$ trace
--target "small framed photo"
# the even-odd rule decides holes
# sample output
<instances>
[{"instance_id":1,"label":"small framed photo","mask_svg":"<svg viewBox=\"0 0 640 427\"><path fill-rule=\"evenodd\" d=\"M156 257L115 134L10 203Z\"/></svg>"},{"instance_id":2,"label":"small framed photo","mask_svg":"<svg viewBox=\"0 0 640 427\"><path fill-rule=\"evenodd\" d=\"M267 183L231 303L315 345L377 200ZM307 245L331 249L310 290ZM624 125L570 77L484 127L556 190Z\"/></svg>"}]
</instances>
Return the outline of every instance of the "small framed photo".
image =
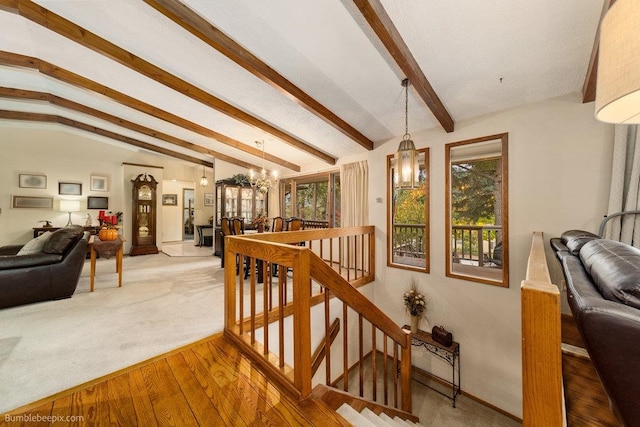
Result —
<instances>
[{"instance_id":1,"label":"small framed photo","mask_svg":"<svg viewBox=\"0 0 640 427\"><path fill-rule=\"evenodd\" d=\"M163 194L162 197L162 205L171 206L177 206L178 202L177 194Z\"/></svg>"},{"instance_id":2,"label":"small framed photo","mask_svg":"<svg viewBox=\"0 0 640 427\"><path fill-rule=\"evenodd\" d=\"M89 196L87 202L87 208L90 209L100 209L104 210L108 209L108 197L101 197Z\"/></svg>"},{"instance_id":3,"label":"small framed photo","mask_svg":"<svg viewBox=\"0 0 640 427\"><path fill-rule=\"evenodd\" d=\"M47 189L47 179L46 175L26 174L19 174L19 187L22 188Z\"/></svg>"},{"instance_id":4,"label":"small framed photo","mask_svg":"<svg viewBox=\"0 0 640 427\"><path fill-rule=\"evenodd\" d=\"M108 178L107 176L95 175L91 175L90 180L90 190L93 191L100 191L104 192L108 191Z\"/></svg>"},{"instance_id":5,"label":"small framed photo","mask_svg":"<svg viewBox=\"0 0 640 427\"><path fill-rule=\"evenodd\" d=\"M213 206L214 204L214 194L212 193L205 193L204 196L204 206Z\"/></svg>"},{"instance_id":6,"label":"small framed photo","mask_svg":"<svg viewBox=\"0 0 640 427\"><path fill-rule=\"evenodd\" d=\"M53 197L40 197L18 196L12 196L12 208L22 208L45 209L53 209Z\"/></svg>"},{"instance_id":7,"label":"small framed photo","mask_svg":"<svg viewBox=\"0 0 640 427\"><path fill-rule=\"evenodd\" d=\"M83 184L79 183L59 182L59 194L62 195L82 195L82 185Z\"/></svg>"}]
</instances>

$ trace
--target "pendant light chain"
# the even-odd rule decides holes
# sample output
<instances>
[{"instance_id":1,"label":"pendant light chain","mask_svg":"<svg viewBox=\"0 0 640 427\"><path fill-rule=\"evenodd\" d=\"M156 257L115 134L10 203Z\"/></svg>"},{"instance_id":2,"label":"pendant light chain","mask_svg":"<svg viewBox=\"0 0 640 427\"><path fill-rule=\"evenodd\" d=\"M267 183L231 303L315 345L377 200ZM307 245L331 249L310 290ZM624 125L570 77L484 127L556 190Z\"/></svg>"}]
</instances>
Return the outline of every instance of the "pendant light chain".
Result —
<instances>
[{"instance_id":1,"label":"pendant light chain","mask_svg":"<svg viewBox=\"0 0 640 427\"><path fill-rule=\"evenodd\" d=\"M404 84L405 82L405 135L409 134L408 133L408 79L405 79Z\"/></svg>"}]
</instances>

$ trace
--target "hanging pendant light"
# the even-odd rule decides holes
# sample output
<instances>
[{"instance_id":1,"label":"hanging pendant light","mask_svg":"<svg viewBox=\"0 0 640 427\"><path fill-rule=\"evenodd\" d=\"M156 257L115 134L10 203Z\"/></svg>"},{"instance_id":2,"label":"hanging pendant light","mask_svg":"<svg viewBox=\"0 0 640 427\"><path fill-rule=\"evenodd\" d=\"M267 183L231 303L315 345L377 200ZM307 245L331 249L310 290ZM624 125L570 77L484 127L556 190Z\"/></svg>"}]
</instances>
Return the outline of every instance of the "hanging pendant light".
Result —
<instances>
[{"instance_id":1,"label":"hanging pendant light","mask_svg":"<svg viewBox=\"0 0 640 427\"><path fill-rule=\"evenodd\" d=\"M205 168L203 164L203 174L200 180L200 184L202 187L206 187L208 184L208 180L206 177L205 172Z\"/></svg>"},{"instance_id":2,"label":"hanging pendant light","mask_svg":"<svg viewBox=\"0 0 640 427\"><path fill-rule=\"evenodd\" d=\"M408 131L408 87L410 83L408 79L403 79L402 84L405 88L405 133L396 153L395 154L394 180L396 188L407 189L412 189L416 187L417 181L417 155L415 146Z\"/></svg>"}]
</instances>

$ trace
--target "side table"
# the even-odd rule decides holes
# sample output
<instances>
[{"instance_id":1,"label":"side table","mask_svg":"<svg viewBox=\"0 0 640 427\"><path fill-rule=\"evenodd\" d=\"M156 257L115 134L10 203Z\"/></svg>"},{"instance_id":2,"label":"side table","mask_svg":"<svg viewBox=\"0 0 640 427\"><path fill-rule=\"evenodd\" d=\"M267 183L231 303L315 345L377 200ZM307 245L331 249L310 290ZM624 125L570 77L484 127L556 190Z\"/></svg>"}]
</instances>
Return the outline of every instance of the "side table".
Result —
<instances>
[{"instance_id":1,"label":"side table","mask_svg":"<svg viewBox=\"0 0 640 427\"><path fill-rule=\"evenodd\" d=\"M452 377L451 381L445 379L413 366L413 370L426 377L431 377L452 389L450 394L443 392L426 383L422 382L415 378L414 379L424 385L443 395L451 400L454 408L456 399L460 392L460 344L454 341L451 346L445 346L433 340L431 333L418 329L418 332L412 334L412 345L418 347L422 346L430 353L440 358L449 364L452 368ZM401 329L410 330L410 326L404 325Z\"/></svg>"},{"instance_id":2,"label":"side table","mask_svg":"<svg viewBox=\"0 0 640 427\"><path fill-rule=\"evenodd\" d=\"M94 288L94 284L96 265L96 255L101 250L96 248L96 241L101 242L99 238L95 235L91 235L89 239L90 255L91 253L90 262L90 292L93 292ZM116 258L116 271L118 274L118 287L122 287L122 269L123 247L124 237L119 236L117 240L113 242L118 246L115 254ZM106 243L112 243L110 242L103 242Z\"/></svg>"}]
</instances>

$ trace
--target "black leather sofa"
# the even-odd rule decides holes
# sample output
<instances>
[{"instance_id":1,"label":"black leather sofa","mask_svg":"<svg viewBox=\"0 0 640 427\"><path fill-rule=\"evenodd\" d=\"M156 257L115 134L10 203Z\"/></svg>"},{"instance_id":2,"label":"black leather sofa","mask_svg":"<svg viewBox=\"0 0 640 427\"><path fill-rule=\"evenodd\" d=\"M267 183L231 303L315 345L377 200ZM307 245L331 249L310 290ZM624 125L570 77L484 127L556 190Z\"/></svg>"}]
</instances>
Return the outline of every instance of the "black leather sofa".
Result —
<instances>
[{"instance_id":1,"label":"black leather sofa","mask_svg":"<svg viewBox=\"0 0 640 427\"><path fill-rule=\"evenodd\" d=\"M30 303L71 297L75 291L84 264L90 232L85 232L82 226L70 226L54 231L48 239L40 252L24 255L17 255L22 245L5 246L0 248L0 309Z\"/></svg>"},{"instance_id":2,"label":"black leather sofa","mask_svg":"<svg viewBox=\"0 0 640 427\"><path fill-rule=\"evenodd\" d=\"M625 426L640 426L640 253L640 249L612 240L601 239L596 235L585 231L574 230L563 233L561 238L551 239L551 245L561 263L566 282L568 302L588 352L610 401L613 411Z\"/></svg>"}]
</instances>

